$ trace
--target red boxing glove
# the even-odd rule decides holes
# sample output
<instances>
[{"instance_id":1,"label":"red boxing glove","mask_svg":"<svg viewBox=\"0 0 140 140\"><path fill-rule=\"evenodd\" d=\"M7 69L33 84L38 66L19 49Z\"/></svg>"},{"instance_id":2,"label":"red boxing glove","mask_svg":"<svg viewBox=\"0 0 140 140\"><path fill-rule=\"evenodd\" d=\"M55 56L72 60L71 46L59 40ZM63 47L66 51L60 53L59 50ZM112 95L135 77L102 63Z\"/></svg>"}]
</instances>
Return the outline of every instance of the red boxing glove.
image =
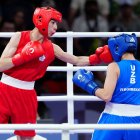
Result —
<instances>
[{"instance_id":1,"label":"red boxing glove","mask_svg":"<svg viewBox=\"0 0 140 140\"><path fill-rule=\"evenodd\" d=\"M102 61L98 58L100 57L96 54L92 54L94 55L90 55L89 58L90 65L95 65L100 63Z\"/></svg>"},{"instance_id":2,"label":"red boxing glove","mask_svg":"<svg viewBox=\"0 0 140 140\"><path fill-rule=\"evenodd\" d=\"M109 63L113 62L113 59L110 51L108 47L108 45L106 45L103 47L103 51L99 56L100 60L105 63Z\"/></svg>"},{"instance_id":3,"label":"red boxing glove","mask_svg":"<svg viewBox=\"0 0 140 140\"><path fill-rule=\"evenodd\" d=\"M17 55L13 56L12 61L15 66L21 65L22 64L26 62L28 62L34 59L43 55L44 53L44 51L40 43L41 42L36 41L32 41L28 43L27 43L20 53L16 54Z\"/></svg>"},{"instance_id":4,"label":"red boxing glove","mask_svg":"<svg viewBox=\"0 0 140 140\"><path fill-rule=\"evenodd\" d=\"M96 55L97 53L98 57L104 50L104 48L102 47L98 47L95 52Z\"/></svg>"},{"instance_id":5,"label":"red boxing glove","mask_svg":"<svg viewBox=\"0 0 140 140\"><path fill-rule=\"evenodd\" d=\"M89 56L89 59L90 65L100 64L101 62L100 58L99 57L100 54L104 51L103 47L100 47L96 49L95 54Z\"/></svg>"}]
</instances>

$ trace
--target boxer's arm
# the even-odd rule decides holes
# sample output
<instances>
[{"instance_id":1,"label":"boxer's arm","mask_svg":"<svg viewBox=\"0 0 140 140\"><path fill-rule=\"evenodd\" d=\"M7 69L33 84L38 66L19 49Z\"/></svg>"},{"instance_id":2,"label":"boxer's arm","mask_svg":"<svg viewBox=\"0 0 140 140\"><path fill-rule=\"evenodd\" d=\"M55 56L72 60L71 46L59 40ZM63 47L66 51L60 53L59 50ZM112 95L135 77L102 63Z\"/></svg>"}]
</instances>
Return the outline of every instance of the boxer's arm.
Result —
<instances>
[{"instance_id":1,"label":"boxer's arm","mask_svg":"<svg viewBox=\"0 0 140 140\"><path fill-rule=\"evenodd\" d=\"M7 45L6 46L1 56L0 61L0 72L4 71L13 67L14 67L14 65L12 61L12 58L15 53L17 49L18 44L21 36L21 33L20 32L16 32L11 38Z\"/></svg>"},{"instance_id":2,"label":"boxer's arm","mask_svg":"<svg viewBox=\"0 0 140 140\"><path fill-rule=\"evenodd\" d=\"M74 65L81 66L87 66L92 64L93 65L99 64L100 62L100 61L97 55L95 54L88 56L76 56L63 51L58 45L54 44L53 43L54 48L55 56L59 59L65 62L70 63Z\"/></svg>"},{"instance_id":3,"label":"boxer's arm","mask_svg":"<svg viewBox=\"0 0 140 140\"><path fill-rule=\"evenodd\" d=\"M76 56L63 51L58 45L54 44L53 43L54 48L54 52L56 57L57 58L67 63L70 63L74 65L81 66L85 66L90 65L89 61L89 57L87 56Z\"/></svg>"},{"instance_id":4,"label":"boxer's arm","mask_svg":"<svg viewBox=\"0 0 140 140\"><path fill-rule=\"evenodd\" d=\"M95 93L96 97L97 96L106 102L109 102L112 98L112 96L116 86L117 80L119 76L120 71L119 70L118 65L114 62L112 63L111 63L108 65L106 78L105 80L104 87L102 88L97 89Z\"/></svg>"},{"instance_id":5,"label":"boxer's arm","mask_svg":"<svg viewBox=\"0 0 140 140\"><path fill-rule=\"evenodd\" d=\"M53 43L54 48L55 56L59 59L65 62L71 63L71 64L79 66L95 65L102 63L101 62L107 63L111 63L113 60L110 52L107 46L105 45L104 47L100 47L96 49L95 54L93 54L89 56L77 56L69 54L68 53L63 51L58 45L54 44Z\"/></svg>"}]
</instances>

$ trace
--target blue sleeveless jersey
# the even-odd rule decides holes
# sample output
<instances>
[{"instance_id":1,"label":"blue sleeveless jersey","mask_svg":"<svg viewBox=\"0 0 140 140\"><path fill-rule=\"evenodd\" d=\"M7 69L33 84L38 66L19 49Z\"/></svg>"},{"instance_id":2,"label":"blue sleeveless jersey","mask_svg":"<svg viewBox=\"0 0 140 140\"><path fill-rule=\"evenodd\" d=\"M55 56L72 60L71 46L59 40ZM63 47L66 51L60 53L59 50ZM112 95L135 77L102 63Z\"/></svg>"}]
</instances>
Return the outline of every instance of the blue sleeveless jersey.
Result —
<instances>
[{"instance_id":1,"label":"blue sleeveless jersey","mask_svg":"<svg viewBox=\"0 0 140 140\"><path fill-rule=\"evenodd\" d=\"M117 63L119 67L120 71L120 73L115 90L114 91L111 102L116 103L127 104L140 105L140 62L136 60L123 60Z\"/></svg>"}]
</instances>

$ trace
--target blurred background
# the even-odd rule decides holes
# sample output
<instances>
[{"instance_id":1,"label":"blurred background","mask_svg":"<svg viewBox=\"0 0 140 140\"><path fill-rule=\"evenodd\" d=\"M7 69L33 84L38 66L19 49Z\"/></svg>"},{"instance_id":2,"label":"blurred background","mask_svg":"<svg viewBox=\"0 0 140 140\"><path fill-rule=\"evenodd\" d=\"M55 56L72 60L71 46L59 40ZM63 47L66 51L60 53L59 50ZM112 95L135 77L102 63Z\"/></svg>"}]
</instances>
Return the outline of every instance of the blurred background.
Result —
<instances>
[{"instance_id":1,"label":"blurred background","mask_svg":"<svg viewBox=\"0 0 140 140\"><path fill-rule=\"evenodd\" d=\"M0 0L0 32L13 32L27 30L32 30L34 27L32 20L32 15L36 7L46 6L50 6L55 8L60 11L63 15L63 19L62 23L59 23L57 32L65 32L69 31L78 32L140 32L140 0L4 0ZM35 87L38 96L66 95L66 72L46 72L45 76L41 79L36 82ZM67 102L39 102L38 111L38 123L67 123ZM76 123L96 123L100 115L104 108L104 102L91 102L75 102L74 106L75 108L74 117ZM107 44L107 38L74 38L74 54L78 56L82 55L87 56L94 53L97 47ZM96 81L102 88L104 81L106 74L105 72L94 72ZM66 52L66 38L52 38L52 41L57 44ZM8 42L10 38L0 38L0 54L2 52ZM80 134L76 136L76 140L90 140L91 134ZM77 95L88 95L84 91L75 86L74 87L74 93ZM51 65L54 66L66 66L66 63L56 59ZM138 49L136 57L139 61L140 58L140 49L138 44ZM138 37L138 43L140 40ZM104 63L100 65L105 65Z\"/></svg>"}]
</instances>

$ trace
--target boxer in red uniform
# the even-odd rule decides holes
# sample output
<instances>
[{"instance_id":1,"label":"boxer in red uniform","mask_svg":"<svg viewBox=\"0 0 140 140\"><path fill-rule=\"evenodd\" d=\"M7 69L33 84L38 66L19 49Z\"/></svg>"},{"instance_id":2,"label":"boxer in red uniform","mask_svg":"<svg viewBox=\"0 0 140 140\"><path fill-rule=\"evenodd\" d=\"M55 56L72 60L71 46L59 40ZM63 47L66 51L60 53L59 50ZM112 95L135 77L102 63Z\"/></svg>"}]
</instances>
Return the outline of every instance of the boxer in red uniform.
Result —
<instances>
[{"instance_id":1,"label":"boxer in red uniform","mask_svg":"<svg viewBox=\"0 0 140 140\"><path fill-rule=\"evenodd\" d=\"M34 30L28 31L16 32L14 36L10 40L2 54L0 61L0 71L3 72L0 84L0 123L7 123L9 116L13 124L30 124L28 123L34 124L36 123L37 105L37 98L36 93L34 89L34 84L36 80L40 78L45 74L46 70L49 65L55 58L55 57L65 62L73 64L78 66L95 65L101 63L101 62L108 63L113 61L108 46L100 47L97 49L95 54L89 56L79 56L79 57L69 54L65 52L57 45L52 43L49 39L57 30L57 22L61 22L62 17L61 13L54 9L50 7L41 7L36 9L33 16L33 22L35 26ZM14 132L17 136L17 140L32 140L35 135L35 130L18 130Z\"/></svg>"}]
</instances>

